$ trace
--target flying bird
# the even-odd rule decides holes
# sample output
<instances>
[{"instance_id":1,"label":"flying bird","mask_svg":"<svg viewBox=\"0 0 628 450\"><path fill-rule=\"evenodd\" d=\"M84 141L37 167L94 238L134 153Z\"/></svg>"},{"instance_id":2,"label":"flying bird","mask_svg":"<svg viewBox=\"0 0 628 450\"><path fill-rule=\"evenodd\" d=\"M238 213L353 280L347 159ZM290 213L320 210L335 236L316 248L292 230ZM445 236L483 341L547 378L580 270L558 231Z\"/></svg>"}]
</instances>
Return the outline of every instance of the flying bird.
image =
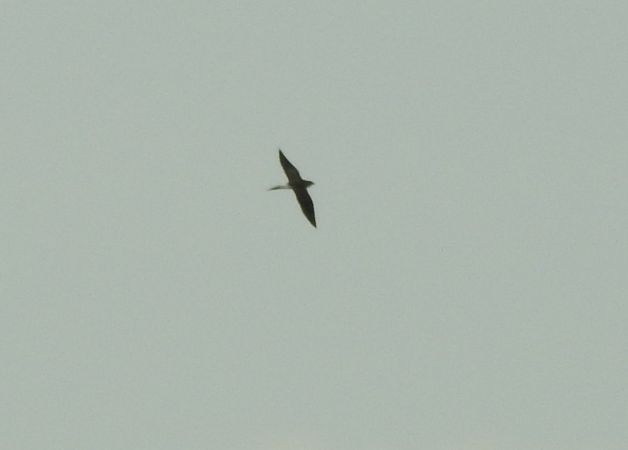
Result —
<instances>
[{"instance_id":1,"label":"flying bird","mask_svg":"<svg viewBox=\"0 0 628 450\"><path fill-rule=\"evenodd\" d=\"M307 188L314 184L312 181L302 179L298 171L288 160L279 148L279 156L280 162L288 179L288 183L285 185L276 186L269 189L270 190L285 189L292 189L300 205L302 211L310 223L316 228L315 212L313 202L307 190Z\"/></svg>"}]
</instances>

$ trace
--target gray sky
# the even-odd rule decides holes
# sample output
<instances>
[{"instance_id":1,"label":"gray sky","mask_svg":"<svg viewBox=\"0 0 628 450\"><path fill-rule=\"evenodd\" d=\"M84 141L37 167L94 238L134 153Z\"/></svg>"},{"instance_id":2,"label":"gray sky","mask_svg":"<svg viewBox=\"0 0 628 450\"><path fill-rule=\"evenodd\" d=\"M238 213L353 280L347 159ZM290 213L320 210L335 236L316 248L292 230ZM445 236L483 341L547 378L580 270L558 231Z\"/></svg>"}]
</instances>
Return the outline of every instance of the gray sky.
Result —
<instances>
[{"instance_id":1,"label":"gray sky","mask_svg":"<svg viewBox=\"0 0 628 450\"><path fill-rule=\"evenodd\" d=\"M624 449L628 438L628 280L628 181L628 6L618 1L231 2L3 1L0 7L1 230L0 289L0 434L7 449L198 449L347 450ZM280 146L312 186L319 229L309 226L291 193L265 190L286 180L276 157Z\"/></svg>"}]
</instances>

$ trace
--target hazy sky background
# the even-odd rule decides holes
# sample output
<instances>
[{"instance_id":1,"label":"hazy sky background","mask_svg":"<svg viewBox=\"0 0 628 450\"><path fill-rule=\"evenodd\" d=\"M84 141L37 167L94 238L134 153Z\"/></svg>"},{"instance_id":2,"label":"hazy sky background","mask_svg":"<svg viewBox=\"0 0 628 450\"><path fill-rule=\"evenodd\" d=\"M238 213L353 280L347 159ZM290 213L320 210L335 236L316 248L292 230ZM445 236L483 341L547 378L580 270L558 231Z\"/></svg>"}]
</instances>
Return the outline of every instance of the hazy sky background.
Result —
<instances>
[{"instance_id":1,"label":"hazy sky background","mask_svg":"<svg viewBox=\"0 0 628 450\"><path fill-rule=\"evenodd\" d=\"M61 1L0 1L0 217L0 436L6 449L445 450L625 449L628 438L628 31L628 6L622 1L436 1L407 2ZM276 155L280 146L312 186L319 229L309 226L291 193L265 190L286 180Z\"/></svg>"}]
</instances>

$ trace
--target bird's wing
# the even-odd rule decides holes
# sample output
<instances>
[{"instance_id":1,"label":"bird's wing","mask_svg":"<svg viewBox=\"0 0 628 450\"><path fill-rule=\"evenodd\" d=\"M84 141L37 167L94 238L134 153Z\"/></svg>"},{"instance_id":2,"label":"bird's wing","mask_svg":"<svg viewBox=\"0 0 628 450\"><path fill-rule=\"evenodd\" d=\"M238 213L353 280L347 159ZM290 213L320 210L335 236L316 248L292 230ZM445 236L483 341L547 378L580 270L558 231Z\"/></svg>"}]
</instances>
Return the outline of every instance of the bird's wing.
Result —
<instances>
[{"instance_id":1,"label":"bird's wing","mask_svg":"<svg viewBox=\"0 0 628 450\"><path fill-rule=\"evenodd\" d=\"M301 180L301 177L297 169L290 163L281 150L279 150L279 154L280 162L288 179L290 182L297 181Z\"/></svg>"},{"instance_id":2,"label":"bird's wing","mask_svg":"<svg viewBox=\"0 0 628 450\"><path fill-rule=\"evenodd\" d=\"M316 223L314 207L313 202L309 194L305 188L298 189L294 189L294 192L302 210L304 214L311 224L316 228Z\"/></svg>"}]
</instances>

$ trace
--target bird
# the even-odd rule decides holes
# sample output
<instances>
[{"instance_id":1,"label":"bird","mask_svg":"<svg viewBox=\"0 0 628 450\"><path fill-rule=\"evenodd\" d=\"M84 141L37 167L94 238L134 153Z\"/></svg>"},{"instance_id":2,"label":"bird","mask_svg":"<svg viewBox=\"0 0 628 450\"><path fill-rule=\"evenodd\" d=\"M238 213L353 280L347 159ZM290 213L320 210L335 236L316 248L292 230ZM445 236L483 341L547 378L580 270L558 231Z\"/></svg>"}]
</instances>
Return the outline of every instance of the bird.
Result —
<instances>
[{"instance_id":1,"label":"bird","mask_svg":"<svg viewBox=\"0 0 628 450\"><path fill-rule=\"evenodd\" d=\"M288 183L285 185L281 185L272 187L268 190L287 189L292 189L295 195L303 213L310 223L316 228L316 222L313 202L307 190L310 186L314 185L314 182L301 178L299 172L284 155L281 149L279 149L279 160L288 179Z\"/></svg>"}]
</instances>

